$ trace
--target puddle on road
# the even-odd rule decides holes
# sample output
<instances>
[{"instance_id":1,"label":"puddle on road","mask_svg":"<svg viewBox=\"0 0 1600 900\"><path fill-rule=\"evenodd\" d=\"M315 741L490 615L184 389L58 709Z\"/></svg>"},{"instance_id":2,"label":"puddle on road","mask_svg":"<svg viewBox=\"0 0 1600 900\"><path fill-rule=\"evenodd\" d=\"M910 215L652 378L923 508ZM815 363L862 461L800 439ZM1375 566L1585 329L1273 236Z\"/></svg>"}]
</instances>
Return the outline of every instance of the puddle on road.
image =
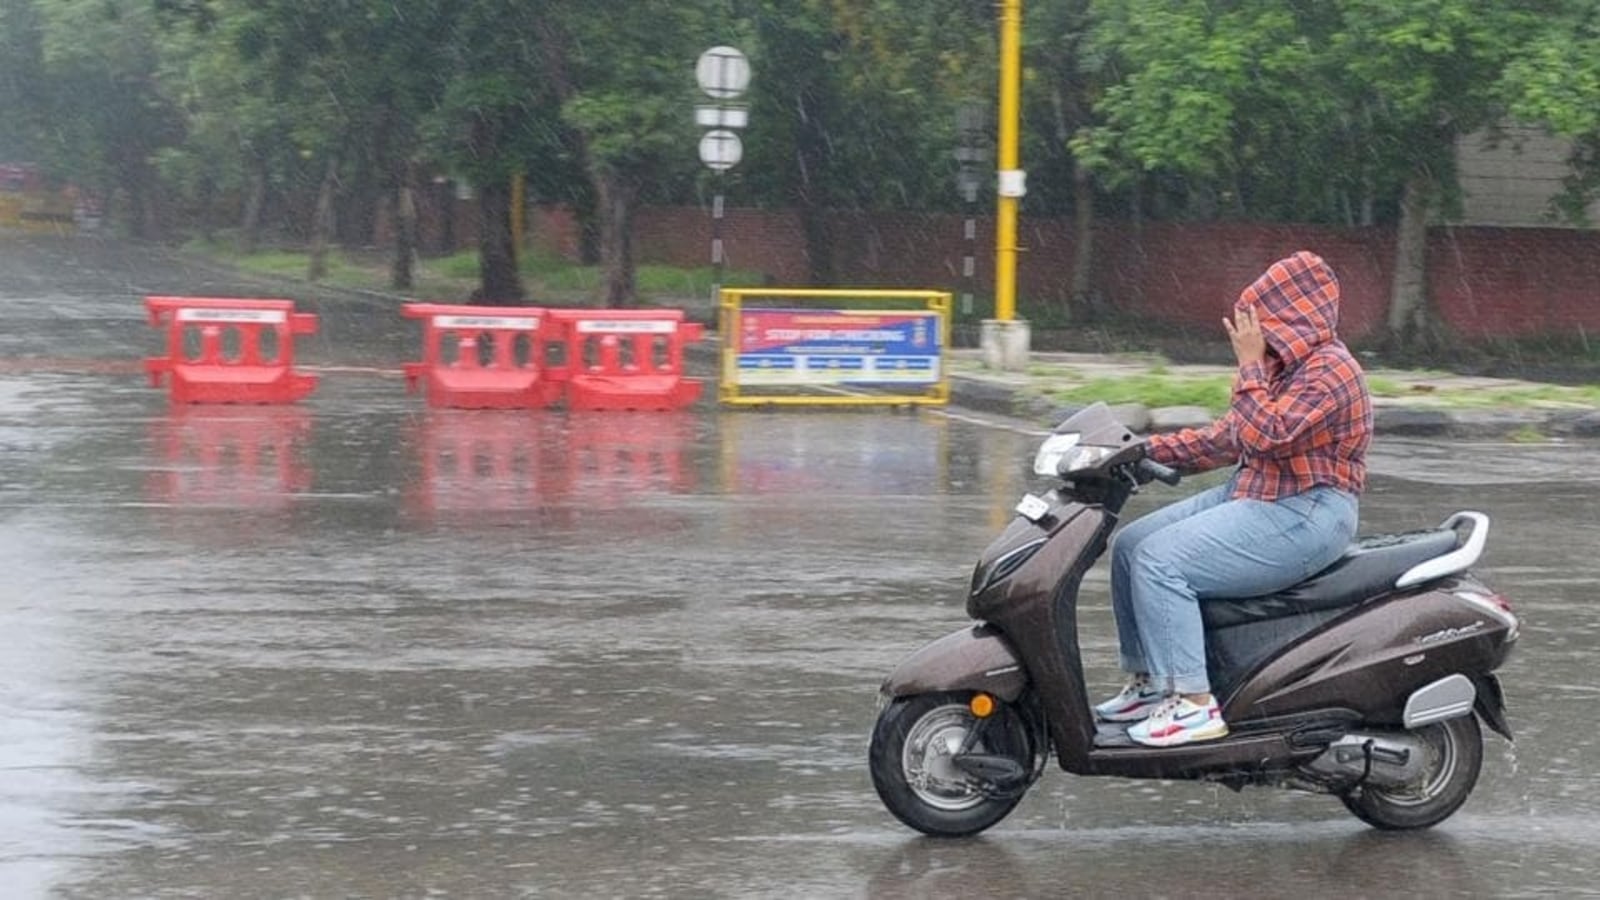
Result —
<instances>
[{"instance_id":1,"label":"puddle on road","mask_svg":"<svg viewBox=\"0 0 1600 900\"><path fill-rule=\"evenodd\" d=\"M1484 573L1526 616L1524 643L1505 671L1517 752L1492 744L1478 793L1438 838L1381 843L1327 798L1072 778L1054 769L1012 818L980 842L920 842L881 810L863 767L878 680L909 650L964 623L961 598L974 555L1005 521L1024 487L1032 437L929 416L693 413L652 428L652 419L435 416L386 380L345 375L302 409L193 416L120 390L63 398L56 389L0 379L0 456L13 466L0 499L0 563L8 572L7 633L57 649L0 660L0 683L48 702L46 715L12 700L20 725L0 734L0 756L12 769L0 864L65 897L220 892L271 874L274 893L663 894L918 896L983 886L991 896L1038 896L1066 883L1090 893L1139 883L1145 849L1158 842L1175 865L1207 865L1226 854L1214 883L1235 894L1434 887L1514 891L1529 874L1541 885L1587 885L1570 854L1597 844L1595 738L1573 734L1546 698L1552 684L1588 685L1596 660L1589 603L1600 575L1587 535L1592 505L1560 472L1593 471L1594 449L1480 447L1382 455L1363 512L1369 531L1434 525L1457 508L1484 508L1496 521ZM1112 679L1104 578L1090 573L1084 612L1092 679ZM1137 500L1142 511L1181 495L1154 489Z\"/></svg>"}]
</instances>

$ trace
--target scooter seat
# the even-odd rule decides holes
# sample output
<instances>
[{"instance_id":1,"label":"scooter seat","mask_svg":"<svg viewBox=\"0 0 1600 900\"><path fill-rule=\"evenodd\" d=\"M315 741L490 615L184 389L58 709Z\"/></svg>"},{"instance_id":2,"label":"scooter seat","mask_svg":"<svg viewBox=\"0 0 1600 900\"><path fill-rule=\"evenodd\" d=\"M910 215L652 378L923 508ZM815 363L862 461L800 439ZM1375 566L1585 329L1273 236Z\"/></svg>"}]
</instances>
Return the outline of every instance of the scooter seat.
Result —
<instances>
[{"instance_id":1,"label":"scooter seat","mask_svg":"<svg viewBox=\"0 0 1600 900\"><path fill-rule=\"evenodd\" d=\"M1244 623L1350 606L1393 590L1396 580L1412 567L1455 550L1459 544L1458 532L1450 529L1435 529L1421 532L1369 536L1352 545L1340 559L1309 579L1281 592L1252 598L1203 600L1199 605L1206 628L1223 628Z\"/></svg>"}]
</instances>

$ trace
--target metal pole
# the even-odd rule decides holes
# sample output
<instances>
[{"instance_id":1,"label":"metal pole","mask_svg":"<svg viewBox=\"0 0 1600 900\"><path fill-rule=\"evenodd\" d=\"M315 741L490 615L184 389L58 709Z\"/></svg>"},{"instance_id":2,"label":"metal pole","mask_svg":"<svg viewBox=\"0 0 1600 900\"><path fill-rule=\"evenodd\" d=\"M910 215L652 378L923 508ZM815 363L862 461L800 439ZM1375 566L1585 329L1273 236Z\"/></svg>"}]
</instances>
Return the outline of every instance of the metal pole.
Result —
<instances>
[{"instance_id":1,"label":"metal pole","mask_svg":"<svg viewBox=\"0 0 1600 900\"><path fill-rule=\"evenodd\" d=\"M712 219L712 240L711 251L713 270L713 279L711 297L713 302L719 302L723 276L723 244L721 234L721 227L724 211L724 202L722 182L722 176L719 171L716 176L716 191L713 202Z\"/></svg>"},{"instance_id":2,"label":"metal pole","mask_svg":"<svg viewBox=\"0 0 1600 900\"><path fill-rule=\"evenodd\" d=\"M1019 162L1019 138L1022 0L1004 0L1001 4L1000 40L1000 57L1001 69L998 132L998 173L1001 184L997 208L995 297L997 321L1008 322L1015 317L1016 291L1017 219L1021 185L1008 183L1014 180L1020 181Z\"/></svg>"}]
</instances>

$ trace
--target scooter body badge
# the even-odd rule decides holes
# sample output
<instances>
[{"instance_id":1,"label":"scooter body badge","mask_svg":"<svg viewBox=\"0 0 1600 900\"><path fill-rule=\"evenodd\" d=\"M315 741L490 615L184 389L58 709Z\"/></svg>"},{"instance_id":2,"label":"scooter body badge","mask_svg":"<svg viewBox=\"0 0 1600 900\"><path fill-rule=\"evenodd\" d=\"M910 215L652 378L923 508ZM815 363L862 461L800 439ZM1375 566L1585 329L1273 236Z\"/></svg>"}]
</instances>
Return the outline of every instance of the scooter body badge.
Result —
<instances>
[{"instance_id":1,"label":"scooter body badge","mask_svg":"<svg viewBox=\"0 0 1600 900\"><path fill-rule=\"evenodd\" d=\"M1050 508L1050 504L1032 493L1024 495L1015 508L1017 513L1032 522L1037 523L1048 515Z\"/></svg>"}]
</instances>

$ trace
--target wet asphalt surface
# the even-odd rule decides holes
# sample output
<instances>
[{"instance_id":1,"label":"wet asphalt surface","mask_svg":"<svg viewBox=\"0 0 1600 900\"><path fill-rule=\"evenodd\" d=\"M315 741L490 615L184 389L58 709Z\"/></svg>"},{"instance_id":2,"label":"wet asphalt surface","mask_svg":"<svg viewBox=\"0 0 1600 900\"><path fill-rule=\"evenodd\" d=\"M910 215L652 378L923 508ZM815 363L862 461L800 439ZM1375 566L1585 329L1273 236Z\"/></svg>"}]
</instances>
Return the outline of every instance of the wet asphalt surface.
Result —
<instances>
[{"instance_id":1,"label":"wet asphalt surface","mask_svg":"<svg viewBox=\"0 0 1600 900\"><path fill-rule=\"evenodd\" d=\"M880 807L864 767L878 681L906 652L960 625L968 566L1026 487L1034 436L960 414L722 412L707 402L678 415L431 411L404 391L396 367L416 355L400 316L358 299L322 305L322 333L299 344L305 363L323 368L319 390L297 408L174 408L138 374L137 360L160 346L140 306L145 293L295 296L106 242L0 237L0 892L9 897L506 897L1570 896L1596 893L1600 837L1600 751L1595 735L1600 448L1594 444L1452 445L1380 439L1362 512L1366 531L1428 527L1461 507L1488 511L1496 524L1481 572L1525 617L1520 648L1503 672L1516 744L1491 736L1480 785L1462 812L1427 834L1378 835L1325 796L1075 777L1052 767L1016 812L980 840L931 841L904 829ZM1114 642L1103 563L1084 583L1090 682L1113 687ZM1188 487L1142 495L1135 512L1178 497Z\"/></svg>"}]
</instances>

